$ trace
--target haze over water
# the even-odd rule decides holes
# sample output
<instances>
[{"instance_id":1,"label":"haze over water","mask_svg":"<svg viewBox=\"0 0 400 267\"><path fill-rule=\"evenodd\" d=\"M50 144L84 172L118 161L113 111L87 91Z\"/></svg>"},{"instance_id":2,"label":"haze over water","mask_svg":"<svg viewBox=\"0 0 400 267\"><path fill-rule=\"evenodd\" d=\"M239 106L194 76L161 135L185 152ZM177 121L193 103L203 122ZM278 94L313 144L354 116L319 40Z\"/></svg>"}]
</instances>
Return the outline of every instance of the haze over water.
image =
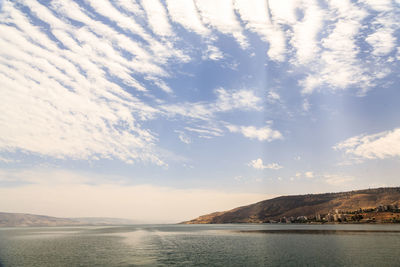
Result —
<instances>
[{"instance_id":1,"label":"haze over water","mask_svg":"<svg viewBox=\"0 0 400 267\"><path fill-rule=\"evenodd\" d=\"M0 266L159 266L328 266L400 266L400 225L258 225L244 224L242 225L145 225L100 227L6 228L0 229Z\"/></svg>"}]
</instances>

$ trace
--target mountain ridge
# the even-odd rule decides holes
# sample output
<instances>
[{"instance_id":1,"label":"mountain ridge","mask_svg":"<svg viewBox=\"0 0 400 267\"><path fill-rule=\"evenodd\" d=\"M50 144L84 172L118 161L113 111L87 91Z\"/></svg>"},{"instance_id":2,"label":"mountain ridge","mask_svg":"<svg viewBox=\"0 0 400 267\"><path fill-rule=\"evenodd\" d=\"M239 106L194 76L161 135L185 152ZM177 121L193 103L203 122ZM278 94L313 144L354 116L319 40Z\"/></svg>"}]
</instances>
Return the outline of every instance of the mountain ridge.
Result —
<instances>
[{"instance_id":1,"label":"mountain ridge","mask_svg":"<svg viewBox=\"0 0 400 267\"><path fill-rule=\"evenodd\" d=\"M30 227L53 226L73 226L96 225L104 225L127 224L133 224L134 222L128 219L113 218L95 217L73 218L62 218L49 216L45 215L41 215L25 213L18 213L0 212L0 227Z\"/></svg>"},{"instance_id":2,"label":"mountain ridge","mask_svg":"<svg viewBox=\"0 0 400 267\"><path fill-rule=\"evenodd\" d=\"M373 209L380 205L400 205L400 187L382 187L372 189L354 190L345 192L314 194L296 195L282 196L271 199L264 200L253 204L239 207L226 211L215 212L200 216L192 220L181 222L184 224L202 224L225 223L264 223L286 217L311 216L318 214L326 214L335 210L350 211L361 209Z\"/></svg>"}]
</instances>

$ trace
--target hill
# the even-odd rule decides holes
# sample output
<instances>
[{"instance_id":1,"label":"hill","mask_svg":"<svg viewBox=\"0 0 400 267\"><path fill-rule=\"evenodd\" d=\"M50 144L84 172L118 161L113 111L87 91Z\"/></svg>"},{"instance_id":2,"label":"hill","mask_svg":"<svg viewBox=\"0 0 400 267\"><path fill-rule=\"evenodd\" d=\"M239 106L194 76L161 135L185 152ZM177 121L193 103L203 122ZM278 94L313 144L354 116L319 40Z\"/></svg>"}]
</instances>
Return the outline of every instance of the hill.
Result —
<instances>
[{"instance_id":1,"label":"hill","mask_svg":"<svg viewBox=\"0 0 400 267\"><path fill-rule=\"evenodd\" d=\"M400 187L394 187L392 188L381 188L335 193L313 194L301 195L283 196L263 201L253 204L236 208L228 211L211 213L183 223L186 224L204 224L227 223L259 223L268 222L271 220L278 220L283 217L314 216L317 214L327 214L335 210L348 211L353 211L361 209L374 209L380 205L400 205Z\"/></svg>"},{"instance_id":2,"label":"hill","mask_svg":"<svg viewBox=\"0 0 400 267\"><path fill-rule=\"evenodd\" d=\"M132 220L113 218L60 218L48 216L40 215L29 214L19 213L10 213L0 212L0 227L10 227L39 226L70 226L93 225L108 225L133 224Z\"/></svg>"}]
</instances>

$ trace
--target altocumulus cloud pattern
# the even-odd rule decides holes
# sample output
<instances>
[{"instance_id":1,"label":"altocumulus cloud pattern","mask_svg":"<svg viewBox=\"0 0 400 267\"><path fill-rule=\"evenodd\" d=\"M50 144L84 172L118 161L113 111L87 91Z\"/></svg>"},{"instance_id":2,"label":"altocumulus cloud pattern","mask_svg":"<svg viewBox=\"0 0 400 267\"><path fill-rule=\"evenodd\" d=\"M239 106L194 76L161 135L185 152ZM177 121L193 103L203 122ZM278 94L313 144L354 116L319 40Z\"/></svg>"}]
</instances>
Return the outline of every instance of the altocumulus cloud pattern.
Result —
<instances>
[{"instance_id":1,"label":"altocumulus cloud pattern","mask_svg":"<svg viewBox=\"0 0 400 267\"><path fill-rule=\"evenodd\" d=\"M238 124L225 115L231 112L265 112L265 101L280 102L279 94L271 91L266 97L251 88L227 88L223 86L205 89L207 96L189 97L176 80L187 79L196 75L195 66L213 62L223 68L237 69L245 60L226 52L227 47L235 47L250 59L257 57L265 58L266 64L283 68L299 81L292 85L304 98L323 90L337 91L352 90L361 96L392 74L392 70L400 58L398 43L400 17L399 0L326 1L306 0L287 1L277 0L196 0L95 1L30 0L26 1L2 1L0 16L0 151L10 153L25 153L61 159L117 159L127 163L146 162L167 166L168 153L158 145L163 129L151 123L171 122L180 124L173 132L185 144L191 143L193 138L215 138L231 133L255 140L268 142L285 139L284 131L275 128L272 122L262 125ZM335 149L350 149L351 141L335 146ZM253 48L260 45L265 48L261 53ZM310 108L306 99L303 104L304 111ZM278 168L278 166L264 166L261 161L261 168ZM361 155L360 150L351 150L353 154ZM384 155L371 152L368 157ZM363 140L365 145L374 141Z\"/></svg>"}]
</instances>

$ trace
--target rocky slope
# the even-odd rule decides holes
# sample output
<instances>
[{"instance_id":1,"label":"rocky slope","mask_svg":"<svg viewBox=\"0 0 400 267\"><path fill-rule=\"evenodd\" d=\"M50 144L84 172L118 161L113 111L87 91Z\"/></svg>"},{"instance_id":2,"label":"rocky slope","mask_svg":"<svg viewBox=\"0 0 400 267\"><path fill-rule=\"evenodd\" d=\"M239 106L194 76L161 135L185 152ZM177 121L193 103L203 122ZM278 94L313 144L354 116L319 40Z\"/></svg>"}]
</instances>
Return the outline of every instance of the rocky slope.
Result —
<instances>
[{"instance_id":1,"label":"rocky slope","mask_svg":"<svg viewBox=\"0 0 400 267\"><path fill-rule=\"evenodd\" d=\"M374 208L380 205L400 205L400 187L394 187L392 188L381 188L335 193L316 194L283 196L272 199L266 200L246 206L236 208L228 211L211 213L183 223L188 224L202 224L225 223L258 223L267 222L270 220L277 220L282 217L313 216L318 213L325 214L336 209L344 211L352 211L360 209Z\"/></svg>"}]
</instances>

